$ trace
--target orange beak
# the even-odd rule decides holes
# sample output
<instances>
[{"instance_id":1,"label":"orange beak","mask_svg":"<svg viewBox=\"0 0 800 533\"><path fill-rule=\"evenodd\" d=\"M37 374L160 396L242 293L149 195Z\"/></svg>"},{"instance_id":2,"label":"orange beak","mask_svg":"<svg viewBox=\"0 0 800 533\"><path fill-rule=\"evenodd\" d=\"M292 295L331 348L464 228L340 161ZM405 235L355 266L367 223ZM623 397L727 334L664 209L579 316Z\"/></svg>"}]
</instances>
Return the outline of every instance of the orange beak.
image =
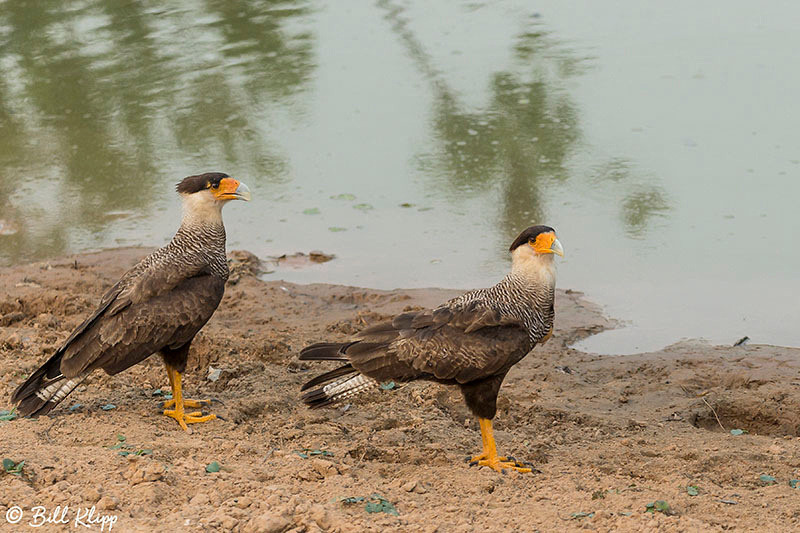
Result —
<instances>
[{"instance_id":1,"label":"orange beak","mask_svg":"<svg viewBox=\"0 0 800 533\"><path fill-rule=\"evenodd\" d=\"M219 186L215 192L215 195L218 200L234 200L238 199L248 201L251 199L250 189L244 184L233 178L223 178L220 182Z\"/></svg>"}]
</instances>

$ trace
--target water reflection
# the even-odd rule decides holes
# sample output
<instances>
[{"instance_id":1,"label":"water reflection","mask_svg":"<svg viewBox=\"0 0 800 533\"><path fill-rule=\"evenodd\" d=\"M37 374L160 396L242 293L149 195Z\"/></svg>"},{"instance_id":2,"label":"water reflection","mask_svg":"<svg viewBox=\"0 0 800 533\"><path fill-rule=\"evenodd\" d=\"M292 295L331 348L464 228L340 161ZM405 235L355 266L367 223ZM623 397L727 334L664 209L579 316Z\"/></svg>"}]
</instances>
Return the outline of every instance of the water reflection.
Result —
<instances>
[{"instance_id":1,"label":"water reflection","mask_svg":"<svg viewBox=\"0 0 800 533\"><path fill-rule=\"evenodd\" d=\"M402 7L388 0L377 3L387 11L386 18L393 22L393 29L420 71L430 83L434 94L433 111L433 131L437 144L431 151L418 155L419 167L428 176L436 178L436 186L444 186L455 201L464 196L483 195L492 190L501 200L498 216L500 226L508 240L529 223L547 220L547 198L543 197L546 184L565 181L570 177L569 158L577 149L581 137L578 110L564 87L566 79L586 71L588 58L575 56L560 46L554 37L544 30L536 15L526 21L513 46L513 63L510 68L494 72L489 80L490 98L485 106L477 110L460 102L457 94L434 64L424 45L415 35ZM620 179L629 175L629 168L616 168L621 160L613 159L608 163L612 178L619 178L627 188L618 207L629 235L642 236L652 217L668 209L668 201L658 188L642 184L635 179Z\"/></svg>"},{"instance_id":2,"label":"water reflection","mask_svg":"<svg viewBox=\"0 0 800 533\"><path fill-rule=\"evenodd\" d=\"M651 227L655 218L666 216L670 208L670 203L666 194L661 187L655 183L659 180L652 179L648 180L640 178L642 173L632 169L632 162L623 158L613 158L596 168L593 183L598 186L613 190L617 188L624 189L620 194L615 191L615 195L621 198L620 207L620 216L628 236L632 238L641 239L646 236L647 229Z\"/></svg>"},{"instance_id":3,"label":"water reflection","mask_svg":"<svg viewBox=\"0 0 800 533\"><path fill-rule=\"evenodd\" d=\"M319 5L296 1L192 0L178 6L144 2L102 2L98 0L29 2L20 1L0 3L0 66L5 74L0 81L0 225L0 262L22 261L115 242L123 222L134 232L154 225L153 219L166 204L172 183L186 172L213 166L272 183L287 180L289 165L314 151L292 129L302 120L311 138L332 125L313 118L327 116L317 106L340 106L340 94L310 95L317 70L317 43L343 15L335 3ZM587 59L561 45L537 18L518 19L486 31L503 32L512 23L515 37L491 50L508 49L510 58L486 73L477 68L470 82L487 90L481 105L470 105L450 81L447 60L433 60L434 42L418 38L408 5L384 0L351 12L352 31L361 30L359 15L383 14L392 31L357 34L378 46L403 44L399 55L385 54L387 73L409 57L428 84L420 98L431 97L430 113L426 122L431 142L412 156L414 169L439 196L463 205L465 199L500 199L479 213L505 233L504 243L531 221L548 220L550 186L583 179L574 190L613 189L619 219L633 238L645 235L656 217L668 209L670 199L621 159L608 160L608 178L572 175L572 157L583 150L579 110L566 88L567 82L589 66ZM313 88L360 84L355 70L322 70ZM346 39L335 33L324 49L347 54ZM472 17L483 17L483 3L461 8ZM314 180L306 174L297 184L298 188Z\"/></svg>"},{"instance_id":4,"label":"water reflection","mask_svg":"<svg viewBox=\"0 0 800 533\"><path fill-rule=\"evenodd\" d=\"M562 180L568 176L563 163L570 147L579 136L575 110L564 93L557 90L537 73L539 54L547 38L544 32L525 31L517 39L514 52L516 62L530 67L526 72L504 71L494 73L490 82L491 99L484 109L471 110L459 102L456 94L432 64L430 58L402 15L402 10L388 2L381 2L390 12L388 17L394 21L393 28L422 72L431 83L434 91L434 132L438 145L434 151L419 156L420 165L426 174L438 177L459 194L485 194L487 189L500 188L499 195L502 199L500 223L508 237L532 220L544 220L544 202L541 196L541 182L547 178Z\"/></svg>"},{"instance_id":5,"label":"water reflection","mask_svg":"<svg viewBox=\"0 0 800 533\"><path fill-rule=\"evenodd\" d=\"M663 192L659 188L652 187L646 189L638 190L631 193L626 196L622 204L622 216L630 235L635 237L642 238L649 223L654 216L659 215L663 215L669 208L667 201Z\"/></svg>"},{"instance_id":6,"label":"water reflection","mask_svg":"<svg viewBox=\"0 0 800 533\"><path fill-rule=\"evenodd\" d=\"M0 240L0 262L19 261L68 251L71 231L76 228L96 234L107 232L108 214L130 213L145 217L181 173L214 164L223 167L234 162L238 171L279 180L287 161L269 133L267 116L277 107L295 107L314 68L313 35L302 27L312 10L303 2L207 0L181 4L179 9L140 2L4 2L0 8L0 65L7 74L0 82L0 199L3 205L0 219L10 221L19 231ZM35 197L15 185L35 180Z\"/></svg>"}]
</instances>

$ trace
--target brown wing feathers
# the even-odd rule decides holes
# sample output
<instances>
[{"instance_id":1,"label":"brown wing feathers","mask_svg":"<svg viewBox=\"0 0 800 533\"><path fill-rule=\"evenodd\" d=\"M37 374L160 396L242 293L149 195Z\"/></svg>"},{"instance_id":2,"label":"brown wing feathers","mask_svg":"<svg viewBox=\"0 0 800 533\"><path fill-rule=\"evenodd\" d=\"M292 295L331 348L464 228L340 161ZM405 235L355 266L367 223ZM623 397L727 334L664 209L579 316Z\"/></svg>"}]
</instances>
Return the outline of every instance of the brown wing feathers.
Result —
<instances>
[{"instance_id":1,"label":"brown wing feathers","mask_svg":"<svg viewBox=\"0 0 800 533\"><path fill-rule=\"evenodd\" d=\"M328 360L347 361L349 364L312 379L302 387L304 391L319 385L328 384L305 394L302 401L313 407L321 407L351 396L356 388L360 392L381 381L408 381L416 379L428 379L448 383L462 384L503 373L526 354L532 346L524 329L510 320L504 319L497 310L477 304L456 308L443 306L434 310L404 313L388 321L371 326L360 333L357 340L347 343L323 343L311 345L301 352L300 360Z\"/></svg>"},{"instance_id":2,"label":"brown wing feathers","mask_svg":"<svg viewBox=\"0 0 800 533\"><path fill-rule=\"evenodd\" d=\"M165 292L147 300L134 303L121 296L118 283L104 298L102 305L93 315L74 331L59 351L17 389L12 397L12 402L18 402L21 416L45 414L58 404L94 369L101 368L113 375L141 361L165 347L175 349L189 342L210 317L221 299L224 289L224 280L208 275L187 279Z\"/></svg>"}]
</instances>

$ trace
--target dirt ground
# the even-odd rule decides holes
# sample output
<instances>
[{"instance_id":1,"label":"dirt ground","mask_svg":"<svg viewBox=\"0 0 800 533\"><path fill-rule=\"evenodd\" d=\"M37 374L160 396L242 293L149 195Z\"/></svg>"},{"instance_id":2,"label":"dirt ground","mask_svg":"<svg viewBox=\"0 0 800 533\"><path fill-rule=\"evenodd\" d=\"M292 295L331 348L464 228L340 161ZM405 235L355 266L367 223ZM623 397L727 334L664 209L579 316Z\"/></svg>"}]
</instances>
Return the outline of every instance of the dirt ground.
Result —
<instances>
[{"instance_id":1,"label":"dirt ground","mask_svg":"<svg viewBox=\"0 0 800 533\"><path fill-rule=\"evenodd\" d=\"M329 285L301 285L257 279L247 253L233 253L233 275L218 311L193 344L185 385L189 396L218 399L210 409L224 419L194 426L190 435L161 413L159 389L167 389L166 371L157 356L115 377L96 372L49 416L0 422L0 458L25 463L17 475L0 471L0 531L100 531L100 522L84 529L76 515L95 505L94 519L115 516L114 531L350 532L355 531L788 531L800 528L800 491L789 484L800 475L800 350L768 346L719 347L684 342L654 353L614 357L593 355L569 349L568 344L613 325L575 291L558 292L555 337L512 369L501 390L495 427L499 451L536 464L538 474L502 474L468 465L467 458L480 450L480 435L457 390L430 383L413 383L371 393L337 409L310 411L298 401L300 384L328 366L299 364L296 353L308 342L342 339L374 321L411 307L435 305L458 292L438 289L384 291ZM11 409L8 399L17 384L47 358L95 306L103 292L148 249L121 249L0 270L0 409ZM59 505L66 523L31 527L37 505L51 515ZM669 512L647 512L647 505L663 499ZM19 505L23 518L14 526L6 514ZM220 472L205 471L215 461Z\"/></svg>"}]
</instances>

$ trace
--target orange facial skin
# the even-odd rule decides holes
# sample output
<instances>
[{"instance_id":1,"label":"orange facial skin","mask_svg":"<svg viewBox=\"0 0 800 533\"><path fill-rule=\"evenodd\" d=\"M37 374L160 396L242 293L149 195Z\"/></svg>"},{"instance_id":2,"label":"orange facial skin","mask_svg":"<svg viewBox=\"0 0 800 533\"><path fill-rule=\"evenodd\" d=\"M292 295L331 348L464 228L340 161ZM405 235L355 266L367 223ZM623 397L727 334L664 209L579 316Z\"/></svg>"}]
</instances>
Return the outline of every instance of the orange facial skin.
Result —
<instances>
[{"instance_id":1,"label":"orange facial skin","mask_svg":"<svg viewBox=\"0 0 800 533\"><path fill-rule=\"evenodd\" d=\"M553 250L551 248L553 243L556 239L555 233L550 232L545 233L540 233L536 238L534 242L530 244L534 249L537 253L553 253Z\"/></svg>"},{"instance_id":2,"label":"orange facial skin","mask_svg":"<svg viewBox=\"0 0 800 533\"><path fill-rule=\"evenodd\" d=\"M547 232L545 233L540 233L536 238L534 242L529 242L529 245L533 248L536 253L547 254L556 254L563 257L564 255L563 249L560 243L557 239L555 233L551 232Z\"/></svg>"},{"instance_id":3,"label":"orange facial skin","mask_svg":"<svg viewBox=\"0 0 800 533\"><path fill-rule=\"evenodd\" d=\"M217 187L213 187L213 185L209 184L210 187L217 200L222 201L233 200L237 199L248 200L250 199L250 192L248 188L237 180L229 177L221 179Z\"/></svg>"},{"instance_id":4,"label":"orange facial skin","mask_svg":"<svg viewBox=\"0 0 800 533\"><path fill-rule=\"evenodd\" d=\"M227 200L234 199L236 190L239 185L239 181L232 178L224 178L219 182L219 186L216 189L212 189L218 200Z\"/></svg>"}]
</instances>

